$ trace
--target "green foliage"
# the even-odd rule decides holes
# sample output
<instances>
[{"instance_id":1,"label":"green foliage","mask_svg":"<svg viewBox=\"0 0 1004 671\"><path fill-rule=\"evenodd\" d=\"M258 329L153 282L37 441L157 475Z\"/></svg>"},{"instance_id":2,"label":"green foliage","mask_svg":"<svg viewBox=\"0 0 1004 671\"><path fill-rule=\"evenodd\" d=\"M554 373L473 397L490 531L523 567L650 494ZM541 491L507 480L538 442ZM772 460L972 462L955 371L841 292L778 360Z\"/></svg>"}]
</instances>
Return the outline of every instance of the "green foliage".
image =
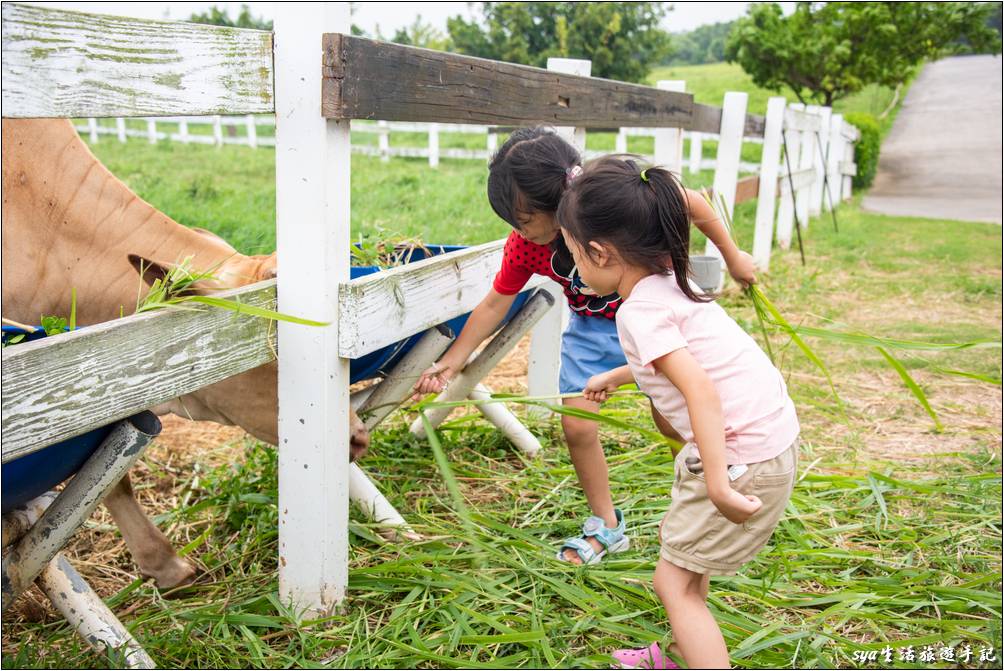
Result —
<instances>
[{"instance_id":1,"label":"green foliage","mask_svg":"<svg viewBox=\"0 0 1004 671\"><path fill-rule=\"evenodd\" d=\"M424 21L419 13L410 25L397 29L390 41L399 44L443 51L450 50L450 39L430 23ZM384 39L379 35L377 39Z\"/></svg>"},{"instance_id":2,"label":"green foliage","mask_svg":"<svg viewBox=\"0 0 1004 671\"><path fill-rule=\"evenodd\" d=\"M877 171L881 141L881 135L878 121L872 115L864 113L850 113L845 115L845 121L855 126L861 132L861 136L854 146L855 161L857 168L857 172L853 179L853 188L858 189L868 188L872 183Z\"/></svg>"},{"instance_id":3,"label":"green foliage","mask_svg":"<svg viewBox=\"0 0 1004 671\"><path fill-rule=\"evenodd\" d=\"M461 53L497 60L544 67L548 57L566 57L592 60L592 76L635 82L643 81L651 65L658 62L669 52L669 36L658 27L666 12L664 3L607 2L595 3L562 2L554 3L508 2L483 2L481 6L482 14L481 21L468 21L459 16L448 19L448 28L455 50Z\"/></svg>"},{"instance_id":4,"label":"green foliage","mask_svg":"<svg viewBox=\"0 0 1004 671\"><path fill-rule=\"evenodd\" d=\"M208 11L201 13L194 13L189 17L188 21L196 23L242 28L271 31L273 27L273 21L251 15L250 7L246 4L242 4L240 11L236 19L231 19L227 9L221 9L213 4Z\"/></svg>"},{"instance_id":5,"label":"green foliage","mask_svg":"<svg viewBox=\"0 0 1004 671\"><path fill-rule=\"evenodd\" d=\"M698 64L717 63L725 60L725 48L728 37L736 22L734 21L703 25L690 32L672 34L672 50L671 55L667 62L671 64Z\"/></svg>"},{"instance_id":6,"label":"green foliage","mask_svg":"<svg viewBox=\"0 0 1004 671\"><path fill-rule=\"evenodd\" d=\"M772 89L787 87L803 102L817 102L828 105L872 83L893 86L906 80L914 68L923 60L966 49L978 51L998 51L1001 43L999 35L988 23L996 3L934 2L897 3L877 2L838 2L818 3L800 2L791 16L785 16L777 3L751 4L746 17L738 20L726 46L726 59L740 64L759 86Z\"/></svg>"}]
</instances>

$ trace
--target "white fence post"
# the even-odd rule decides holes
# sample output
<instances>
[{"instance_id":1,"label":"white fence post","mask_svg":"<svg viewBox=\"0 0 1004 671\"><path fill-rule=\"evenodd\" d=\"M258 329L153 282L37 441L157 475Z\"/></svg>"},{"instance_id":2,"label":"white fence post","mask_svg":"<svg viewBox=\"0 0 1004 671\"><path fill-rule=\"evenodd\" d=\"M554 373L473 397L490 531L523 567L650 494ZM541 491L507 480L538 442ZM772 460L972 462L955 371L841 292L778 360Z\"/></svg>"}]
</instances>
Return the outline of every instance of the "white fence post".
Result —
<instances>
[{"instance_id":1,"label":"white fence post","mask_svg":"<svg viewBox=\"0 0 1004 671\"><path fill-rule=\"evenodd\" d=\"M753 247L752 255L757 268L766 272L769 268L771 249L779 164L781 149L781 137L787 100L783 97L771 97L768 101L763 142Z\"/></svg>"},{"instance_id":2,"label":"white fence post","mask_svg":"<svg viewBox=\"0 0 1004 671\"><path fill-rule=\"evenodd\" d=\"M798 132L789 132L785 124L782 131L782 142L785 148L786 154L782 168L776 230L776 239L779 246L785 250L789 249L792 237L796 194L791 188L792 179L791 173L798 170L800 159L801 137ZM797 105L793 104L788 107L794 110Z\"/></svg>"},{"instance_id":3,"label":"white fence post","mask_svg":"<svg viewBox=\"0 0 1004 671\"><path fill-rule=\"evenodd\" d=\"M486 148L488 155L487 160L490 162L497 150L498 144L498 135L499 134L492 132L490 128L487 131Z\"/></svg>"},{"instance_id":4,"label":"white fence post","mask_svg":"<svg viewBox=\"0 0 1004 671\"><path fill-rule=\"evenodd\" d=\"M679 177L682 172L683 137L681 128L657 128L655 132L654 153L655 164L665 166ZM657 89L663 90L683 92L685 88L685 82L681 80L658 80Z\"/></svg>"},{"instance_id":5,"label":"white fence post","mask_svg":"<svg viewBox=\"0 0 1004 671\"><path fill-rule=\"evenodd\" d=\"M187 144L190 142L188 126L187 120L179 120L179 136L180 140L183 144Z\"/></svg>"},{"instance_id":6,"label":"white fence post","mask_svg":"<svg viewBox=\"0 0 1004 671\"><path fill-rule=\"evenodd\" d=\"M852 184L853 178L850 174L842 176L842 199L846 200L852 198ZM853 141L845 140L843 154L843 162L849 164L854 162L854 150L855 144ZM845 127L853 125L846 122L843 123ZM840 173L844 172L841 168Z\"/></svg>"},{"instance_id":7,"label":"white fence post","mask_svg":"<svg viewBox=\"0 0 1004 671\"><path fill-rule=\"evenodd\" d=\"M126 132L126 126L124 118L116 118L116 124L118 140L121 143L126 143L127 139Z\"/></svg>"},{"instance_id":8,"label":"white fence post","mask_svg":"<svg viewBox=\"0 0 1004 671\"><path fill-rule=\"evenodd\" d=\"M223 138L221 116L219 115L214 115L213 120L213 130L214 144L218 147L222 147L223 143Z\"/></svg>"},{"instance_id":9,"label":"white fence post","mask_svg":"<svg viewBox=\"0 0 1004 671\"><path fill-rule=\"evenodd\" d=\"M98 126L96 118L88 118L88 127L90 135L90 140L92 144L99 142Z\"/></svg>"},{"instance_id":10,"label":"white fence post","mask_svg":"<svg viewBox=\"0 0 1004 671\"><path fill-rule=\"evenodd\" d=\"M553 307L538 322L531 333L531 340L528 361L528 393L532 396L558 395L558 378L560 363L561 334L570 317L569 310L563 293L556 284L549 284L545 287L555 299ZM548 58L546 69L567 74L591 76L591 61L574 59ZM557 132L568 141L572 143L581 154L585 152L586 128L558 127ZM545 415L549 413L536 408L530 408L532 414Z\"/></svg>"},{"instance_id":11,"label":"white fence post","mask_svg":"<svg viewBox=\"0 0 1004 671\"><path fill-rule=\"evenodd\" d=\"M430 123L428 126L428 158L429 166L433 168L438 167L440 160L439 135L439 125L436 123Z\"/></svg>"},{"instance_id":12,"label":"white fence post","mask_svg":"<svg viewBox=\"0 0 1004 671\"><path fill-rule=\"evenodd\" d=\"M827 188L824 194L823 205L827 211L839 207L841 201L842 179L840 169L840 163L844 148L843 144L845 141L842 135L843 121L843 114L833 114L829 125L827 129L829 137L826 172L827 176Z\"/></svg>"},{"instance_id":13,"label":"white fence post","mask_svg":"<svg viewBox=\"0 0 1004 671\"><path fill-rule=\"evenodd\" d=\"M620 154L625 154L628 152L627 135L624 128L622 126L618 131L615 142L615 153Z\"/></svg>"},{"instance_id":14,"label":"white fence post","mask_svg":"<svg viewBox=\"0 0 1004 671\"><path fill-rule=\"evenodd\" d=\"M807 230L809 225L811 185L800 187L796 190L795 209L796 218L802 230ZM815 131L806 130L801 133L798 168L802 170L812 168L816 149L814 135ZM795 104L791 107L819 116L819 106L804 106L800 104L796 108Z\"/></svg>"},{"instance_id":15,"label":"white fence post","mask_svg":"<svg viewBox=\"0 0 1004 671\"><path fill-rule=\"evenodd\" d=\"M689 163L689 173L694 174L699 173L701 169L702 153L702 134L697 131L692 131L689 135L690 142Z\"/></svg>"},{"instance_id":16,"label":"white fence post","mask_svg":"<svg viewBox=\"0 0 1004 671\"><path fill-rule=\"evenodd\" d=\"M247 138L247 145L251 148L257 148L258 144L257 140L256 121L253 114L247 114L245 120Z\"/></svg>"},{"instance_id":17,"label":"white fence post","mask_svg":"<svg viewBox=\"0 0 1004 671\"><path fill-rule=\"evenodd\" d=\"M389 162L390 156L389 135L390 131L388 121L382 120L378 122L378 139L379 153L381 162Z\"/></svg>"},{"instance_id":18,"label":"white fence post","mask_svg":"<svg viewBox=\"0 0 1004 671\"><path fill-rule=\"evenodd\" d=\"M157 144L157 138L156 121L153 119L147 119L147 126L148 140L150 144Z\"/></svg>"},{"instance_id":19,"label":"white fence post","mask_svg":"<svg viewBox=\"0 0 1004 671\"><path fill-rule=\"evenodd\" d=\"M824 178L826 174L827 167L824 160L828 144L832 111L831 107L817 107L817 113L821 118L820 128L813 139L813 164L816 170L816 179L812 186L810 200L810 215L817 215L821 214L824 195Z\"/></svg>"},{"instance_id":20,"label":"white fence post","mask_svg":"<svg viewBox=\"0 0 1004 671\"><path fill-rule=\"evenodd\" d=\"M734 210L737 180L745 123L748 95L743 92L725 92L713 185L713 197L717 205L720 200L724 200L724 206L728 216L732 217ZM709 238L706 244L706 255L722 258L721 253ZM724 282L725 267L723 263L722 268L722 282Z\"/></svg>"},{"instance_id":21,"label":"white fence post","mask_svg":"<svg viewBox=\"0 0 1004 671\"><path fill-rule=\"evenodd\" d=\"M279 589L282 600L316 613L330 614L346 593L348 556L349 428L349 360L338 357L338 286L349 279L351 138L349 121L328 121L321 117L321 35L326 32L350 32L348 3L293 4L277 14L275 35L276 199L278 266L278 307L282 312L330 322L328 327L314 328L280 322L278 326L279 360Z\"/></svg>"}]
</instances>

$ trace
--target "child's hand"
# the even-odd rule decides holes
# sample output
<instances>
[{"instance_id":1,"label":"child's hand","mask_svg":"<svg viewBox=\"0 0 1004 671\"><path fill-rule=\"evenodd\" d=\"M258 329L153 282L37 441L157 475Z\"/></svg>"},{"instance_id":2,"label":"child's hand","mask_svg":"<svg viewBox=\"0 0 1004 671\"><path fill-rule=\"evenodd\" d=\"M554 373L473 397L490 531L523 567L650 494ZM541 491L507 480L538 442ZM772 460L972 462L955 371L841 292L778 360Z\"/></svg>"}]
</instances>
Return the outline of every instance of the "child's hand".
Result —
<instances>
[{"instance_id":1,"label":"child's hand","mask_svg":"<svg viewBox=\"0 0 1004 671\"><path fill-rule=\"evenodd\" d=\"M413 388L415 392L412 397L412 401L417 401L424 395L430 393L439 393L447 389L450 381L455 374L451 366L445 366L437 362L424 371L416 383Z\"/></svg>"},{"instance_id":2,"label":"child's hand","mask_svg":"<svg viewBox=\"0 0 1004 671\"><path fill-rule=\"evenodd\" d=\"M756 268L752 256L746 252L738 251L735 256L727 264L728 270L732 278L744 286L746 286L756 283Z\"/></svg>"},{"instance_id":3,"label":"child's hand","mask_svg":"<svg viewBox=\"0 0 1004 671\"><path fill-rule=\"evenodd\" d=\"M592 402L601 403L605 401L610 393L616 392L619 386L611 374L612 370L592 376L588 381L583 391L583 397Z\"/></svg>"},{"instance_id":4,"label":"child's hand","mask_svg":"<svg viewBox=\"0 0 1004 671\"><path fill-rule=\"evenodd\" d=\"M711 500L722 514L730 521L736 524L743 523L762 507L762 501L754 495L744 495L727 486L725 491L717 496L709 493Z\"/></svg>"}]
</instances>

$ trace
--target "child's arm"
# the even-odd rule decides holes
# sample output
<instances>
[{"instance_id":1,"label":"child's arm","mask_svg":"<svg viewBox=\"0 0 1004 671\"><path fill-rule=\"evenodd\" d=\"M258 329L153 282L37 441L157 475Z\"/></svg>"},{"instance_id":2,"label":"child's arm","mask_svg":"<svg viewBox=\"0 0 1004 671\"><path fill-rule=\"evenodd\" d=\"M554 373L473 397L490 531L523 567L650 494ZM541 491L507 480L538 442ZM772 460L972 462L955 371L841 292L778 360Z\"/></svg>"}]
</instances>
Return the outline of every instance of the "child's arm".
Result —
<instances>
[{"instance_id":1,"label":"child's arm","mask_svg":"<svg viewBox=\"0 0 1004 671\"><path fill-rule=\"evenodd\" d=\"M498 326L515 300L516 295L504 295L491 288L488 294L474 309L457 339L437 363L425 370L414 386L415 398L427 393L442 391L450 379L462 370L471 354Z\"/></svg>"},{"instance_id":2,"label":"child's arm","mask_svg":"<svg viewBox=\"0 0 1004 671\"><path fill-rule=\"evenodd\" d=\"M628 365L625 365L593 376L588 380L583 392L583 397L594 402L601 403L605 401L609 394L617 390L620 386L634 382L634 378Z\"/></svg>"},{"instance_id":3,"label":"child's arm","mask_svg":"<svg viewBox=\"0 0 1004 671\"><path fill-rule=\"evenodd\" d=\"M712 381L686 348L680 348L652 362L653 366L678 388L685 398L695 438L703 465L709 497L722 514L736 524L744 522L763 505L757 496L745 496L730 487L724 450L725 446L724 422L720 399Z\"/></svg>"},{"instance_id":4,"label":"child's arm","mask_svg":"<svg viewBox=\"0 0 1004 671\"><path fill-rule=\"evenodd\" d=\"M725 226L714 210L700 193L687 189L686 194L692 222L721 252L731 276L737 281L744 285L755 283L756 279L755 273L756 269L751 256L739 250Z\"/></svg>"}]
</instances>

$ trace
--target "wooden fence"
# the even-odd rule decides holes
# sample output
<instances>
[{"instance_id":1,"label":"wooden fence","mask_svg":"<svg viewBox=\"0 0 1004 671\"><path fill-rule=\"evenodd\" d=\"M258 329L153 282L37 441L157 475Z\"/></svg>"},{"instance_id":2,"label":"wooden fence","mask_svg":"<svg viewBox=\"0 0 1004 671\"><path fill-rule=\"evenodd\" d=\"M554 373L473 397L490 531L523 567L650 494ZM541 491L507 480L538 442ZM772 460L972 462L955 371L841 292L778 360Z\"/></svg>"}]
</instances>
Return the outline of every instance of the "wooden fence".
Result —
<instances>
[{"instance_id":1,"label":"wooden fence","mask_svg":"<svg viewBox=\"0 0 1004 671\"><path fill-rule=\"evenodd\" d=\"M273 33L190 24L116 18L3 3L3 116L89 118L275 114L278 279L228 292L237 298L279 308L283 312L333 322L323 329L279 323L279 567L281 597L303 608L329 613L343 597L348 576L348 361L472 309L485 295L501 258L502 240L349 281L351 119L509 126L550 122L581 147L587 128L657 128L655 160L682 170L682 131L718 134L714 187L729 207L755 193L757 201L754 255L762 269L767 268L774 231L783 247L790 239L794 216L803 225L824 205L824 173L834 205L849 195L850 151L856 132L828 110L801 109L772 97L765 117L746 114L746 93L726 93L722 109L696 103L688 93L587 77L589 62L556 59L544 70L350 37L348 3L284 5ZM135 315L71 334L3 350L4 373L22 381L2 397L3 462L258 365L272 358L274 330L252 319L208 311ZM557 284L538 278L560 300L534 331L528 386L532 395L556 394L559 340L564 306ZM744 137L764 138L760 174L751 181L738 181L740 147ZM38 395L31 392L37 379L60 380ZM781 148L786 142L792 171L781 170ZM212 328L222 318L227 328Z\"/></svg>"}]
</instances>

